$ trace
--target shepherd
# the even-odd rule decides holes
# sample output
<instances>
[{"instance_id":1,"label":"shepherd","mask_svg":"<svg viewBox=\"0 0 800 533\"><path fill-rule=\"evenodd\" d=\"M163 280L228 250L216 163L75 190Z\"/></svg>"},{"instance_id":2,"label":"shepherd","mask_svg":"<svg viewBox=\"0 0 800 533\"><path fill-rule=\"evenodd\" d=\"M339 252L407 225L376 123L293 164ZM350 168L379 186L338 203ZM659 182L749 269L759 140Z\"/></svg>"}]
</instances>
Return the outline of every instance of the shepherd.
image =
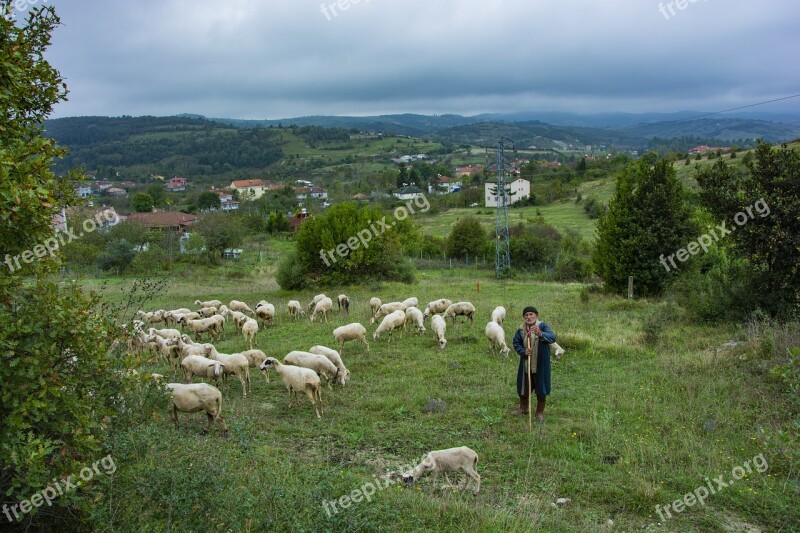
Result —
<instances>
[{"instance_id":1,"label":"shepherd","mask_svg":"<svg viewBox=\"0 0 800 533\"><path fill-rule=\"evenodd\" d=\"M532 306L528 306L523 311L523 317L524 321L514 336L513 343L514 348L520 357L517 380L517 389L520 400L519 408L512 410L513 415L530 415L531 392L535 392L537 398L536 419L543 422L546 399L550 392L551 382L550 345L556 342L556 335L547 324L538 320L538 310Z\"/></svg>"}]
</instances>

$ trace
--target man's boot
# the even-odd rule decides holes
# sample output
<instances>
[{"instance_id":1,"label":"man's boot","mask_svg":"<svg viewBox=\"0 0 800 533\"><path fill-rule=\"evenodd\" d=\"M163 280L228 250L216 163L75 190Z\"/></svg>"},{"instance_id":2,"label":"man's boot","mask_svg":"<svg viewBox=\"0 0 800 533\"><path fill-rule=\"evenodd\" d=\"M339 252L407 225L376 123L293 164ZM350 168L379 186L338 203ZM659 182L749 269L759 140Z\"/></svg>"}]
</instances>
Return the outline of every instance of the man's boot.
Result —
<instances>
[{"instance_id":1,"label":"man's boot","mask_svg":"<svg viewBox=\"0 0 800 533\"><path fill-rule=\"evenodd\" d=\"M546 396L542 395L537 395L536 418L540 421L544 421L544 412L546 401Z\"/></svg>"},{"instance_id":2,"label":"man's boot","mask_svg":"<svg viewBox=\"0 0 800 533\"><path fill-rule=\"evenodd\" d=\"M527 415L529 411L528 408L528 396L520 396L520 406L516 409L512 409L511 412L512 415Z\"/></svg>"}]
</instances>

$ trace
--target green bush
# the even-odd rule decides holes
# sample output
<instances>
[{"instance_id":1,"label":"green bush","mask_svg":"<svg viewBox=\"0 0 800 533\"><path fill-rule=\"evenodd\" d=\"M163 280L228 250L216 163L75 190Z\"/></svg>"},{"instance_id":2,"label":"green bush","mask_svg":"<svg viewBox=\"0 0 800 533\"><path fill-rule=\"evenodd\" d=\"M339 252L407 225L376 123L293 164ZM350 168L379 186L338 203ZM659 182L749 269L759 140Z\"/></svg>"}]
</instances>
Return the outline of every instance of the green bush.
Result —
<instances>
[{"instance_id":1,"label":"green bush","mask_svg":"<svg viewBox=\"0 0 800 533\"><path fill-rule=\"evenodd\" d=\"M308 288L309 283L305 275L301 264L299 260L297 252L291 252L282 259L279 263L276 275L276 280L280 287L286 290L302 290Z\"/></svg>"}]
</instances>

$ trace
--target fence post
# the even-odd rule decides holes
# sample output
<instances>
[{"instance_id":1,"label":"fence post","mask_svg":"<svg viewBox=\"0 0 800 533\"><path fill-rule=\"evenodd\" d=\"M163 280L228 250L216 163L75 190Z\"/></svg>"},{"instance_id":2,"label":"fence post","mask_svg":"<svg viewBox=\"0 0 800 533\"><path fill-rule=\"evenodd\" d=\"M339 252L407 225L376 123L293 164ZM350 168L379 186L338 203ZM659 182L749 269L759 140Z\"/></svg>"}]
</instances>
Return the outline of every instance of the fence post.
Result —
<instances>
[{"instance_id":1,"label":"fence post","mask_svg":"<svg viewBox=\"0 0 800 533\"><path fill-rule=\"evenodd\" d=\"M628 299L632 299L633 297L633 276L629 276L628 281Z\"/></svg>"}]
</instances>

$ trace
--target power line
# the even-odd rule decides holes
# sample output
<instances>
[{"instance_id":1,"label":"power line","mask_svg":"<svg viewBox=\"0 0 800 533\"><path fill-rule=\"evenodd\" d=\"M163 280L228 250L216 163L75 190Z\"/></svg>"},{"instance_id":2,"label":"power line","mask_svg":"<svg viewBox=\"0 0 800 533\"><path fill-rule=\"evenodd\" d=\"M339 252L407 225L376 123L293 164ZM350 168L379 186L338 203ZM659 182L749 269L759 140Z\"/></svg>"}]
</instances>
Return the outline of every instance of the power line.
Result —
<instances>
[{"instance_id":1,"label":"power line","mask_svg":"<svg viewBox=\"0 0 800 533\"><path fill-rule=\"evenodd\" d=\"M657 124L666 124L678 122L688 121L715 115L738 110L754 107L770 103L791 99L800 97L800 93L789 96L770 100L769 100L747 105L700 115L686 118L673 120L669 121L657 122Z\"/></svg>"}]
</instances>

